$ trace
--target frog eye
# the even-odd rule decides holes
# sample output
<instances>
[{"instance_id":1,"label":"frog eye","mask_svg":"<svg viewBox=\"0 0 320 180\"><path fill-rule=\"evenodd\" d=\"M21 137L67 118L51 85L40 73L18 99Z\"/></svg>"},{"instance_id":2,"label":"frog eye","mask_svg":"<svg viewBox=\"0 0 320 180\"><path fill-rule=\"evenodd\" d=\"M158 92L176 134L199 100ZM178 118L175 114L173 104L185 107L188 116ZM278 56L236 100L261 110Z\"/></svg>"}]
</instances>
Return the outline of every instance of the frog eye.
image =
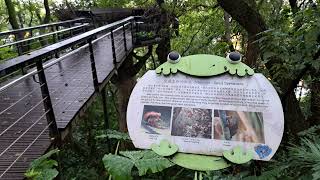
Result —
<instances>
[{"instance_id":1,"label":"frog eye","mask_svg":"<svg viewBox=\"0 0 320 180\"><path fill-rule=\"evenodd\" d=\"M236 52L232 52L228 54L226 58L227 58L227 59L230 63L235 64L241 62L242 57L240 53L235 51Z\"/></svg>"},{"instance_id":2,"label":"frog eye","mask_svg":"<svg viewBox=\"0 0 320 180\"><path fill-rule=\"evenodd\" d=\"M181 57L179 53L174 51L173 51L169 53L167 59L167 61L174 64L179 62Z\"/></svg>"}]
</instances>

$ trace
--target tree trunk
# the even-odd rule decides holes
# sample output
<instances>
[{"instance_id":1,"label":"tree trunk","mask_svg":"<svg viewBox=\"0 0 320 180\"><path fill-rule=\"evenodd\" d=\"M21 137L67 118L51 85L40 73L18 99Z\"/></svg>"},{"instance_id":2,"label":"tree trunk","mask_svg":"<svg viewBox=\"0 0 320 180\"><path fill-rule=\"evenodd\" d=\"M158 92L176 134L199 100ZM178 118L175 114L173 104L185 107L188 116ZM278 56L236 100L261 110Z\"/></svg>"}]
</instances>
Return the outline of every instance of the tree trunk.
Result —
<instances>
[{"instance_id":1,"label":"tree trunk","mask_svg":"<svg viewBox=\"0 0 320 180\"><path fill-rule=\"evenodd\" d=\"M231 40L231 33L230 20L230 16L225 10L224 12L224 19L225 35L225 40L228 44L230 52L231 51L235 51L235 49Z\"/></svg>"},{"instance_id":2,"label":"tree trunk","mask_svg":"<svg viewBox=\"0 0 320 180\"><path fill-rule=\"evenodd\" d=\"M314 80L316 81L312 82L310 89L311 89L311 113L312 113L310 118L309 119L309 123L310 121L311 125L320 125L320 80Z\"/></svg>"},{"instance_id":3,"label":"tree trunk","mask_svg":"<svg viewBox=\"0 0 320 180\"><path fill-rule=\"evenodd\" d=\"M132 76L128 73L128 69L133 67L133 59L132 54L129 54L118 71L117 79L115 84L118 90L117 95L119 115L119 130L122 132L127 132L127 125L126 120L127 106L129 101L130 95L136 83L134 76Z\"/></svg>"},{"instance_id":4,"label":"tree trunk","mask_svg":"<svg viewBox=\"0 0 320 180\"><path fill-rule=\"evenodd\" d=\"M160 27L159 36L161 37L161 41L158 43L158 47L156 48L156 52L158 56L158 59L161 64L167 61L167 56L170 52L171 51L170 38L171 37L170 30L170 15L167 11L163 6L164 4L164 0L157 0L158 5L161 11L160 19L159 21Z\"/></svg>"},{"instance_id":5,"label":"tree trunk","mask_svg":"<svg viewBox=\"0 0 320 180\"><path fill-rule=\"evenodd\" d=\"M285 133L291 133L294 135L295 135L299 132L308 128L310 126L309 125L306 121L305 117L304 117L300 107L299 104L298 100L296 98L294 91L291 91L282 103L284 113L285 117Z\"/></svg>"},{"instance_id":6,"label":"tree trunk","mask_svg":"<svg viewBox=\"0 0 320 180\"><path fill-rule=\"evenodd\" d=\"M256 43L253 42L256 40L255 34L248 34L248 38L246 51L245 56L245 60L244 62L251 67L257 66L256 65L256 64L258 57L259 53L259 49Z\"/></svg>"},{"instance_id":7,"label":"tree trunk","mask_svg":"<svg viewBox=\"0 0 320 180\"><path fill-rule=\"evenodd\" d=\"M289 0L289 2L292 12L295 13L298 11L297 0Z\"/></svg>"},{"instance_id":8,"label":"tree trunk","mask_svg":"<svg viewBox=\"0 0 320 180\"><path fill-rule=\"evenodd\" d=\"M9 18L9 22L13 30L14 29L20 29L19 24L17 20L17 16L13 2L10 0L5 0L5 3L7 7L7 10ZM17 50L19 55L23 54L28 49L21 43L20 43L15 46L17 46ZM18 32L20 33L15 34L16 41L24 39L24 33L22 32Z\"/></svg>"},{"instance_id":9,"label":"tree trunk","mask_svg":"<svg viewBox=\"0 0 320 180\"><path fill-rule=\"evenodd\" d=\"M5 0L5 3L7 7L7 10L9 18L10 25L12 26L12 29L19 29L19 25L16 17L17 17L13 2L10 0Z\"/></svg>"},{"instance_id":10,"label":"tree trunk","mask_svg":"<svg viewBox=\"0 0 320 180\"><path fill-rule=\"evenodd\" d=\"M162 39L158 44L158 48L157 46L156 51L158 58L158 59L160 63L161 64L167 61L167 56L170 52L171 47L170 44L170 38L162 38Z\"/></svg>"},{"instance_id":11,"label":"tree trunk","mask_svg":"<svg viewBox=\"0 0 320 180\"><path fill-rule=\"evenodd\" d=\"M232 18L238 22L248 33L251 36L249 42L257 39L256 35L261 32L268 30L264 20L260 14L243 0L232 0L234 1L226 0L218 0L219 5L232 16ZM302 113L297 100L292 89L290 91L286 93L287 97L281 98L283 100L282 103L285 115L286 133L290 132L294 134L298 133L299 131L303 130L307 127L307 123ZM254 57L259 54L259 49L254 47L251 49L252 42L247 46L250 48L247 60L252 62L250 63L256 62L248 58ZM286 89L288 85L292 83L293 79L273 79L280 85L281 89ZM282 62L273 61L269 61L266 65L267 68L270 69L275 65ZM272 74L277 72L270 72L271 76Z\"/></svg>"},{"instance_id":12,"label":"tree trunk","mask_svg":"<svg viewBox=\"0 0 320 180\"><path fill-rule=\"evenodd\" d=\"M41 22L41 17L39 13L38 11L37 17L38 15L39 21L43 24L48 24L50 21L50 9L48 0L44 0L43 2L45 10L45 16ZM46 46L48 44L48 40L44 38L39 38L41 46ZM45 33L45 28L41 28L43 29L40 29L40 34L45 34L46 32Z\"/></svg>"},{"instance_id":13,"label":"tree trunk","mask_svg":"<svg viewBox=\"0 0 320 180\"><path fill-rule=\"evenodd\" d=\"M50 9L48 0L44 0L45 15L44 19L43 20L42 24L46 24L50 22L50 15L51 17L50 13Z\"/></svg>"}]
</instances>

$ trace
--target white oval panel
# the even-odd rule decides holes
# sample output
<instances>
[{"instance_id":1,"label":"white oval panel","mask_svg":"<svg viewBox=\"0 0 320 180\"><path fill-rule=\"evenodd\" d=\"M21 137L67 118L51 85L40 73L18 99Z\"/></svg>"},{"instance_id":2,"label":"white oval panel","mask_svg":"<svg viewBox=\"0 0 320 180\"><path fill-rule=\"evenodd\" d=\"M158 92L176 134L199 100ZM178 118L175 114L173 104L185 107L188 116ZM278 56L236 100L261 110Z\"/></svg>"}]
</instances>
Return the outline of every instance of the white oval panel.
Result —
<instances>
[{"instance_id":1,"label":"white oval panel","mask_svg":"<svg viewBox=\"0 0 320 180\"><path fill-rule=\"evenodd\" d=\"M270 160L276 151L281 141L284 127L284 117L281 103L277 93L269 81L261 74L255 74L252 76L243 77L224 75L206 78L193 77L180 73L168 76L159 75L154 71L148 71L138 82L132 92L129 102L127 112L127 122L129 134L136 148L149 149L152 143L159 143L161 139L166 139L178 145L180 152L213 155L222 155L223 150L228 150L238 145L254 152L254 159L259 160Z\"/></svg>"}]
</instances>

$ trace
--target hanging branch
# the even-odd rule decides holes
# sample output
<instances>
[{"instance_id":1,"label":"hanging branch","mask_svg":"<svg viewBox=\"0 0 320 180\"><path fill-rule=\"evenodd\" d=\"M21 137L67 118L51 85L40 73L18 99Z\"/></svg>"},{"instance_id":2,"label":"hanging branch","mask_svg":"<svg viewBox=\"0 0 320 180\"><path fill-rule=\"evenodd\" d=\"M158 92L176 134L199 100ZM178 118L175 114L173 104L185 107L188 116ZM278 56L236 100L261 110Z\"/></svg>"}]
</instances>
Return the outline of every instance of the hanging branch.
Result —
<instances>
[{"instance_id":1,"label":"hanging branch","mask_svg":"<svg viewBox=\"0 0 320 180\"><path fill-rule=\"evenodd\" d=\"M297 85L302 78L305 74L312 70L312 65L311 63L307 63L305 66L305 68L301 70L299 74L297 75L295 79L293 79L287 87L288 87L284 92L281 98L283 100L285 100L288 96L291 91L296 88ZM318 50L314 56L313 55L313 60L318 60L318 59L320 56L320 49L318 49Z\"/></svg>"},{"instance_id":2,"label":"hanging branch","mask_svg":"<svg viewBox=\"0 0 320 180\"><path fill-rule=\"evenodd\" d=\"M113 105L116 111L118 116L120 116L120 113L117 107L118 107L118 106L115 99L116 95L118 90L117 89L114 91L113 91L111 86L109 82L108 87L109 91L111 94Z\"/></svg>"},{"instance_id":3,"label":"hanging branch","mask_svg":"<svg viewBox=\"0 0 320 180\"><path fill-rule=\"evenodd\" d=\"M191 45L193 42L195 38L202 28L208 18L204 18L204 19L201 24L199 28L196 32L192 37L187 47L183 52L181 56L185 56L183 55L190 49Z\"/></svg>"},{"instance_id":4,"label":"hanging branch","mask_svg":"<svg viewBox=\"0 0 320 180\"><path fill-rule=\"evenodd\" d=\"M147 60L152 54L153 50L153 46L152 45L148 46L148 52L143 56L138 56L137 54L133 53L133 57L137 59L138 61L137 63L133 65L133 67L128 69L128 74L129 72L130 76L132 76L136 75L145 64Z\"/></svg>"}]
</instances>

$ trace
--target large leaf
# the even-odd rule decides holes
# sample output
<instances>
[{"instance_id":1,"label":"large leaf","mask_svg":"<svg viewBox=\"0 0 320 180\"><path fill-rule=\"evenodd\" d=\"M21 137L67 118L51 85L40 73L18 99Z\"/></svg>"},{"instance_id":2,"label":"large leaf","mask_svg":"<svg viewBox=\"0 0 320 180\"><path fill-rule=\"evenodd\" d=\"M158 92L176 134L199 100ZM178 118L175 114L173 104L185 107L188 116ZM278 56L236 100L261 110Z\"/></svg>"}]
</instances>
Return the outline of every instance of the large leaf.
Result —
<instances>
[{"instance_id":1,"label":"large leaf","mask_svg":"<svg viewBox=\"0 0 320 180\"><path fill-rule=\"evenodd\" d=\"M162 139L159 145L154 143L154 144L151 145L151 149L156 153L161 156L170 156L177 152L178 150L178 146L175 144L171 143L167 140L163 139L163 141Z\"/></svg>"},{"instance_id":2,"label":"large leaf","mask_svg":"<svg viewBox=\"0 0 320 180\"><path fill-rule=\"evenodd\" d=\"M252 151L249 151L245 152L243 148L239 146L236 146L235 148L228 151L223 152L223 156L228 160L232 162L237 164L241 164L249 162L253 158L253 154Z\"/></svg>"},{"instance_id":3,"label":"large leaf","mask_svg":"<svg viewBox=\"0 0 320 180\"><path fill-rule=\"evenodd\" d=\"M145 152L143 151L120 151L119 154L129 158L134 161L141 159L145 154Z\"/></svg>"},{"instance_id":4,"label":"large leaf","mask_svg":"<svg viewBox=\"0 0 320 180\"><path fill-rule=\"evenodd\" d=\"M54 149L45 154L33 161L32 162L30 165L30 168L36 168L41 167L45 164L50 167L56 166L58 165L56 161L52 160L48 160L48 158L52 156L54 154L58 153L59 151L58 149Z\"/></svg>"},{"instance_id":5,"label":"large leaf","mask_svg":"<svg viewBox=\"0 0 320 180\"><path fill-rule=\"evenodd\" d=\"M109 173L117 179L121 180L132 179L131 176L131 172L134 165L134 163L130 159L121 156L110 154L103 156L103 162L105 167Z\"/></svg>"},{"instance_id":6,"label":"large leaf","mask_svg":"<svg viewBox=\"0 0 320 180\"><path fill-rule=\"evenodd\" d=\"M97 139L106 138L121 140L126 140L130 141L130 138L128 134L126 133L120 132L115 130L107 129L103 134L96 136Z\"/></svg>"},{"instance_id":7,"label":"large leaf","mask_svg":"<svg viewBox=\"0 0 320 180\"><path fill-rule=\"evenodd\" d=\"M210 156L201 155L193 154L178 153L176 154L175 154L172 160L174 163L182 167L189 169L201 171L207 171L218 170L226 168L230 166L222 157Z\"/></svg>"},{"instance_id":8,"label":"large leaf","mask_svg":"<svg viewBox=\"0 0 320 180\"><path fill-rule=\"evenodd\" d=\"M152 151L145 151L143 158L135 162L135 165L138 169L140 177L141 176L147 174L147 173L149 170L153 173L160 172L169 167L173 166L174 164L167 159L158 155Z\"/></svg>"},{"instance_id":9,"label":"large leaf","mask_svg":"<svg viewBox=\"0 0 320 180\"><path fill-rule=\"evenodd\" d=\"M57 149L53 149L55 150L52 150L35 160L31 163L29 168L25 174L26 177L30 179L39 180L43 180L43 179L47 180L51 180L55 178L60 173L54 168L59 165L58 164L57 161L50 159L49 158L54 154L59 152L59 150Z\"/></svg>"},{"instance_id":10,"label":"large leaf","mask_svg":"<svg viewBox=\"0 0 320 180\"><path fill-rule=\"evenodd\" d=\"M40 176L39 176L35 179L40 180L52 180L60 173L55 169L46 169L42 171Z\"/></svg>"},{"instance_id":11,"label":"large leaf","mask_svg":"<svg viewBox=\"0 0 320 180\"><path fill-rule=\"evenodd\" d=\"M144 151L122 151L118 153L121 155L114 155L110 154L104 156L103 161L105 167L110 174L118 179L132 179L131 174L131 172L134 165L137 168L139 172L139 176L142 176L148 173L149 171L153 173L159 172L165 169L174 165L173 163L172 163L167 159L158 155L151 151L148 150Z\"/></svg>"}]
</instances>

